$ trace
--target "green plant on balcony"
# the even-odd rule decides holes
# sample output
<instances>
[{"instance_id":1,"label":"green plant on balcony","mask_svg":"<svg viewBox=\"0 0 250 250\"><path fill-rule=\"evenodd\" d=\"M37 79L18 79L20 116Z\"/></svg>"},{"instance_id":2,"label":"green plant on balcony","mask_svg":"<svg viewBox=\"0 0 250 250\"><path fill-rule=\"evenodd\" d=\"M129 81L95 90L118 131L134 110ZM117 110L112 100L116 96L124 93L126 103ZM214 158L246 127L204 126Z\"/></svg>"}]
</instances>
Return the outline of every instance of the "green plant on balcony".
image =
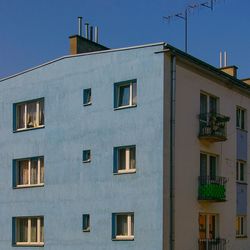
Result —
<instances>
[{"instance_id":1,"label":"green plant on balcony","mask_svg":"<svg viewBox=\"0 0 250 250\"><path fill-rule=\"evenodd\" d=\"M211 183L207 184L203 184L199 186L199 198L203 200L225 200L225 187L226 186L215 183Z\"/></svg>"}]
</instances>

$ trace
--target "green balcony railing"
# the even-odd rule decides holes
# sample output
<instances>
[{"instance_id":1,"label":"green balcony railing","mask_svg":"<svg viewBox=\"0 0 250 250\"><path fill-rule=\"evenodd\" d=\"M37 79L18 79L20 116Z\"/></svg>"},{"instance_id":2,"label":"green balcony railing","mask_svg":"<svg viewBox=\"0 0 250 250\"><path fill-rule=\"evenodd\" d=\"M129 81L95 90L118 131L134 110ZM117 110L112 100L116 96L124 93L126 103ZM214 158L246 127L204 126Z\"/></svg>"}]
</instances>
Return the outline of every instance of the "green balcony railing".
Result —
<instances>
[{"instance_id":1,"label":"green balcony railing","mask_svg":"<svg viewBox=\"0 0 250 250\"><path fill-rule=\"evenodd\" d=\"M226 182L227 181L225 177L211 176L200 176L199 179L198 199L199 200L208 201L212 201L217 202L226 201L226 190L225 186Z\"/></svg>"},{"instance_id":2,"label":"green balcony railing","mask_svg":"<svg viewBox=\"0 0 250 250\"><path fill-rule=\"evenodd\" d=\"M200 139L204 139L212 141L225 141L227 138L227 133L226 124L230 119L229 117L216 113L204 113L199 115L200 125L199 137Z\"/></svg>"}]
</instances>

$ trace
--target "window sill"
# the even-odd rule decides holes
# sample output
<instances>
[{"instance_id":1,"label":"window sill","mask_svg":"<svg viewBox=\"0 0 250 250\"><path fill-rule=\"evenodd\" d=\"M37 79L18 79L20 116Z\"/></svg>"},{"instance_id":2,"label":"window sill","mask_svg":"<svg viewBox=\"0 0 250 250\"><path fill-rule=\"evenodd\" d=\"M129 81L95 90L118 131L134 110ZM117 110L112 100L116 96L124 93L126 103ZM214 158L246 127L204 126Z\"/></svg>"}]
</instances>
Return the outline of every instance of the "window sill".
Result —
<instances>
[{"instance_id":1,"label":"window sill","mask_svg":"<svg viewBox=\"0 0 250 250\"><path fill-rule=\"evenodd\" d=\"M44 187L44 184L36 184L32 185L19 185L12 188L14 189L18 189L29 188Z\"/></svg>"},{"instance_id":2,"label":"window sill","mask_svg":"<svg viewBox=\"0 0 250 250\"><path fill-rule=\"evenodd\" d=\"M34 127L30 128L26 128L22 129L13 130L13 133L21 132L33 130L45 128L45 125L41 125L43 126Z\"/></svg>"},{"instance_id":3,"label":"window sill","mask_svg":"<svg viewBox=\"0 0 250 250\"><path fill-rule=\"evenodd\" d=\"M114 111L124 109L133 108L137 107L137 104L133 105L122 106L114 108Z\"/></svg>"},{"instance_id":4,"label":"window sill","mask_svg":"<svg viewBox=\"0 0 250 250\"><path fill-rule=\"evenodd\" d=\"M116 237L111 240L115 241L134 241L134 236L116 236Z\"/></svg>"},{"instance_id":5,"label":"window sill","mask_svg":"<svg viewBox=\"0 0 250 250\"><path fill-rule=\"evenodd\" d=\"M245 181L238 181L237 179L236 183L241 184L247 185L247 182Z\"/></svg>"},{"instance_id":6,"label":"window sill","mask_svg":"<svg viewBox=\"0 0 250 250\"><path fill-rule=\"evenodd\" d=\"M245 235L241 235L243 236L236 236L236 239L245 239L249 238Z\"/></svg>"},{"instance_id":7,"label":"window sill","mask_svg":"<svg viewBox=\"0 0 250 250\"><path fill-rule=\"evenodd\" d=\"M92 161L90 160L85 160L87 161L82 161L82 163L90 163Z\"/></svg>"},{"instance_id":8,"label":"window sill","mask_svg":"<svg viewBox=\"0 0 250 250\"><path fill-rule=\"evenodd\" d=\"M88 102L90 103L84 103L83 106L88 106L92 105L92 102Z\"/></svg>"},{"instance_id":9,"label":"window sill","mask_svg":"<svg viewBox=\"0 0 250 250\"><path fill-rule=\"evenodd\" d=\"M21 242L17 242L12 246L19 247L44 247L44 243L33 243Z\"/></svg>"},{"instance_id":10,"label":"window sill","mask_svg":"<svg viewBox=\"0 0 250 250\"><path fill-rule=\"evenodd\" d=\"M247 133L248 131L245 129L241 129L243 128L236 127L236 129Z\"/></svg>"},{"instance_id":11,"label":"window sill","mask_svg":"<svg viewBox=\"0 0 250 250\"><path fill-rule=\"evenodd\" d=\"M127 170L119 171L113 174L116 175L130 174L132 174L136 173L136 169L131 169L133 170Z\"/></svg>"}]
</instances>

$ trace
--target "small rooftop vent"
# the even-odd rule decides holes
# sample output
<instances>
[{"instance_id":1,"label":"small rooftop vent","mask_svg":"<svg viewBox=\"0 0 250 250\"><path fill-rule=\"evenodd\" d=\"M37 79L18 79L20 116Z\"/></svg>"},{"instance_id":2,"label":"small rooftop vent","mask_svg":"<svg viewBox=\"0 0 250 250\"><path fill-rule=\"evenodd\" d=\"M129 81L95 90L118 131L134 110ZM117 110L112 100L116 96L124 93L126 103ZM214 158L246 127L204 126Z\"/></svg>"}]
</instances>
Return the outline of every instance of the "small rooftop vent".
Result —
<instances>
[{"instance_id":1,"label":"small rooftop vent","mask_svg":"<svg viewBox=\"0 0 250 250\"><path fill-rule=\"evenodd\" d=\"M90 26L87 22L84 24L85 28L85 34L83 35L82 17L80 15L78 18L78 33L79 34L68 37L70 38L70 54L77 54L91 52L105 50L110 49L100 44L99 43L99 33L97 25L96 27Z\"/></svg>"}]
</instances>

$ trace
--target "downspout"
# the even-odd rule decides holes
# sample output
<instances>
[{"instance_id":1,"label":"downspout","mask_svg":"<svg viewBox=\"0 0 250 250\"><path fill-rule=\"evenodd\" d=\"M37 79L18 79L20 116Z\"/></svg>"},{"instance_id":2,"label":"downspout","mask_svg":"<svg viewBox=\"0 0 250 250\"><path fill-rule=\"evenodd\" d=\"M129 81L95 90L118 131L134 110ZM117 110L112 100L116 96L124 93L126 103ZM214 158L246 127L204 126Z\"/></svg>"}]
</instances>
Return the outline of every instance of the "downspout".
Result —
<instances>
[{"instance_id":1,"label":"downspout","mask_svg":"<svg viewBox=\"0 0 250 250\"><path fill-rule=\"evenodd\" d=\"M176 95L176 57L175 55L171 55L171 73L170 94L170 165L169 163L170 169L170 179L169 183L170 195L170 228L169 232L170 242L169 241L170 250L174 250L175 248L175 170L175 121L175 117Z\"/></svg>"}]
</instances>

